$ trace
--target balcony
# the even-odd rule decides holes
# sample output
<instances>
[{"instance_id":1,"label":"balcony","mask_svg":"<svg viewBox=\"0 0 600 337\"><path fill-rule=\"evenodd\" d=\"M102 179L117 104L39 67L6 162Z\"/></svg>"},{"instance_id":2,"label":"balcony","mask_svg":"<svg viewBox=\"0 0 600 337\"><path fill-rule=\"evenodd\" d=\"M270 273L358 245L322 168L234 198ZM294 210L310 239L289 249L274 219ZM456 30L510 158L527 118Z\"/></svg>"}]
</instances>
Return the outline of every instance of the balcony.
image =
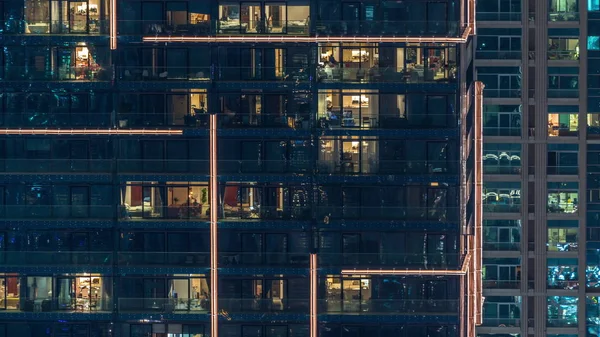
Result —
<instances>
[{"instance_id":1,"label":"balcony","mask_svg":"<svg viewBox=\"0 0 600 337\"><path fill-rule=\"evenodd\" d=\"M522 56L522 51L508 51L498 50L494 51L482 50L476 50L476 59L486 59L509 60L520 60Z\"/></svg>"},{"instance_id":2,"label":"balcony","mask_svg":"<svg viewBox=\"0 0 600 337\"><path fill-rule=\"evenodd\" d=\"M112 266L113 260L113 252L83 251L63 251L59 252L55 251L0 251L0 262L5 266L17 266L21 267L26 266L78 266L85 267Z\"/></svg>"},{"instance_id":3,"label":"balcony","mask_svg":"<svg viewBox=\"0 0 600 337\"><path fill-rule=\"evenodd\" d=\"M457 21L396 21L386 20L382 21L342 20L310 20L306 18L295 20L279 20L271 23L249 17L245 19L233 18L223 18L219 20L211 20L201 21L193 24L187 23L178 24L161 21L120 21L119 25L121 35L134 34L141 31L148 37L156 36L183 37L232 36L317 36L353 37L366 36L407 37L459 37L463 32L464 28Z\"/></svg>"},{"instance_id":4,"label":"balcony","mask_svg":"<svg viewBox=\"0 0 600 337\"><path fill-rule=\"evenodd\" d=\"M377 160L376 158L350 159L339 159L330 160L319 160L317 163L319 174L366 175L374 174L379 175L399 174L400 175L451 175L458 174L459 168L459 162L447 160Z\"/></svg>"},{"instance_id":5,"label":"balcony","mask_svg":"<svg viewBox=\"0 0 600 337\"><path fill-rule=\"evenodd\" d=\"M485 242L485 238L484 240L483 246L483 250L488 251L518 251L520 248L521 243L519 242Z\"/></svg>"},{"instance_id":6,"label":"balcony","mask_svg":"<svg viewBox=\"0 0 600 337\"><path fill-rule=\"evenodd\" d=\"M125 82L142 82L146 81L150 82L157 81L210 81L212 77L210 66L204 67L191 66L187 67L159 66L136 67L122 66L118 66L118 80Z\"/></svg>"},{"instance_id":7,"label":"balcony","mask_svg":"<svg viewBox=\"0 0 600 337\"><path fill-rule=\"evenodd\" d=\"M63 220L67 219L71 220L94 219L114 219L114 211L115 207L111 205L5 205L0 207L0 218L9 219L45 219L43 220L59 219Z\"/></svg>"},{"instance_id":8,"label":"balcony","mask_svg":"<svg viewBox=\"0 0 600 337\"><path fill-rule=\"evenodd\" d=\"M336 268L340 267L347 268L373 269L386 268L396 269L400 270L405 269L438 269L443 270L450 269L459 270L463 255L456 253L447 253L443 252L433 253L416 252L412 253L322 253L318 254L319 268Z\"/></svg>"},{"instance_id":9,"label":"balcony","mask_svg":"<svg viewBox=\"0 0 600 337\"><path fill-rule=\"evenodd\" d=\"M97 18L90 14L89 18L84 15L81 19L63 20L35 19L33 18L25 20L16 20L10 18L4 21L4 34L41 36L56 35L108 35L110 27L110 20ZM58 11L58 5L52 8ZM60 14L55 13L56 17L60 17ZM44 10L40 8L39 11L41 12ZM62 10L66 11L66 8Z\"/></svg>"},{"instance_id":10,"label":"balcony","mask_svg":"<svg viewBox=\"0 0 600 337\"><path fill-rule=\"evenodd\" d=\"M64 81L87 82L108 82L112 80L113 76L113 67L109 65L104 65L74 66L76 65L56 66L51 68L30 66L31 67L6 65L0 72L0 79L5 81L24 82Z\"/></svg>"},{"instance_id":11,"label":"balcony","mask_svg":"<svg viewBox=\"0 0 600 337\"><path fill-rule=\"evenodd\" d=\"M548 60L568 60L575 61L579 60L579 53L578 46L576 50L563 50L553 49L549 50L547 54L548 56Z\"/></svg>"},{"instance_id":12,"label":"balcony","mask_svg":"<svg viewBox=\"0 0 600 337\"><path fill-rule=\"evenodd\" d=\"M521 21L521 12L481 12L477 11L476 16L478 21Z\"/></svg>"},{"instance_id":13,"label":"balcony","mask_svg":"<svg viewBox=\"0 0 600 337\"><path fill-rule=\"evenodd\" d=\"M486 289L519 289L521 284L521 280L494 280L489 279L481 281L483 282L483 287Z\"/></svg>"},{"instance_id":14,"label":"balcony","mask_svg":"<svg viewBox=\"0 0 600 337\"><path fill-rule=\"evenodd\" d=\"M491 98L521 98L521 90L520 88L510 89L501 89L485 88L484 93L484 97Z\"/></svg>"},{"instance_id":15,"label":"balcony","mask_svg":"<svg viewBox=\"0 0 600 337\"><path fill-rule=\"evenodd\" d=\"M430 129L455 128L458 126L456 116L450 113L446 114L427 114L422 111L418 112L412 112L402 115L387 114L390 112L383 109L369 113L366 110L358 114L358 116L354 115L353 111L335 112L330 112L327 114L319 114L317 127L324 129L396 129Z\"/></svg>"},{"instance_id":16,"label":"balcony","mask_svg":"<svg viewBox=\"0 0 600 337\"><path fill-rule=\"evenodd\" d=\"M370 207L366 206L362 207L350 206L316 206L317 214L317 218L340 219L358 219L381 220L425 221L446 222L453 222L458 220L459 208L455 207L434 206L430 207L412 207L408 206L402 207Z\"/></svg>"},{"instance_id":17,"label":"balcony","mask_svg":"<svg viewBox=\"0 0 600 337\"><path fill-rule=\"evenodd\" d=\"M2 317L2 313L11 314L16 312L27 313L31 312L37 314L41 312L46 313L86 314L111 314L113 310L111 300L107 297L101 299L91 298L71 298L69 296L58 298L56 297L48 298L26 299L10 297L12 298L6 298L6 307L0 303L0 312L0 320Z\"/></svg>"},{"instance_id":18,"label":"balcony","mask_svg":"<svg viewBox=\"0 0 600 337\"><path fill-rule=\"evenodd\" d=\"M565 11L554 11L553 9L549 9L548 18L549 21L552 22L574 21L579 21L579 12L573 11L569 12ZM576 5L573 7L577 7Z\"/></svg>"},{"instance_id":19,"label":"balcony","mask_svg":"<svg viewBox=\"0 0 600 337\"><path fill-rule=\"evenodd\" d=\"M433 64L427 69L420 65L404 69L389 67L354 68L344 67L341 63L332 67L328 65L317 68L317 81L323 83L406 83L410 84L425 83L457 83L457 66L454 64Z\"/></svg>"},{"instance_id":20,"label":"balcony","mask_svg":"<svg viewBox=\"0 0 600 337\"><path fill-rule=\"evenodd\" d=\"M317 302L319 314L345 314L364 313L390 315L406 314L411 315L458 315L459 301L439 299L421 300L385 299L322 299ZM219 308L223 315L246 313L275 314L297 313L309 315L309 299L272 298L268 299L229 298L225 295L221 295L219 301ZM182 298L119 298L118 303L118 312L123 313L161 313L165 314L190 313L208 313L210 309L209 299L205 298L196 299Z\"/></svg>"}]
</instances>

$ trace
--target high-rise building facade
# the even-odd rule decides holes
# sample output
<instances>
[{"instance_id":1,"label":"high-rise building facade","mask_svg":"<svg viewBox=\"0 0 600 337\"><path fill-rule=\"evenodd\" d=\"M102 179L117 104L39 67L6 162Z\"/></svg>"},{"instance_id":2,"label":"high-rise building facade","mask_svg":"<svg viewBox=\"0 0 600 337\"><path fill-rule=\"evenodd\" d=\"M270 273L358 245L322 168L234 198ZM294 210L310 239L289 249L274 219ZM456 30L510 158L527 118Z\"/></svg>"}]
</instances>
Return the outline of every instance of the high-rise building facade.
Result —
<instances>
[{"instance_id":1,"label":"high-rise building facade","mask_svg":"<svg viewBox=\"0 0 600 337\"><path fill-rule=\"evenodd\" d=\"M474 0L408 1L272 0L160 0L3 0L0 66L0 270L0 337L414 337L472 337L481 318L481 197L481 143L482 86L473 79Z\"/></svg>"},{"instance_id":2,"label":"high-rise building facade","mask_svg":"<svg viewBox=\"0 0 600 337\"><path fill-rule=\"evenodd\" d=\"M598 66L600 59L600 3L596 0L492 0L477 3L476 78L485 83L483 115L484 148L483 155L484 177L483 200L484 212L483 279L485 302L483 309L483 326L478 328L478 336L562 336L567 337L600 335L598 286L600 235L598 162L599 158L600 74Z\"/></svg>"}]
</instances>

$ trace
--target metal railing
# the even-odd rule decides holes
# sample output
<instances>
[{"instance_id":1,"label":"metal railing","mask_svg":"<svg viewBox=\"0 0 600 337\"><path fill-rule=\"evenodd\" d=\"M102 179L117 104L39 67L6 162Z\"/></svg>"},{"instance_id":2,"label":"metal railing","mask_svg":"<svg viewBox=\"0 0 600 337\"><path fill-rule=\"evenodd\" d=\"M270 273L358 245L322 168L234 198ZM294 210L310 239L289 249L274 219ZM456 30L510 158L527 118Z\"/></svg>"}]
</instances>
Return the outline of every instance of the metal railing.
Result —
<instances>
[{"instance_id":1,"label":"metal railing","mask_svg":"<svg viewBox=\"0 0 600 337\"><path fill-rule=\"evenodd\" d=\"M71 66L73 65L57 66L53 67L45 66L38 67L33 65L27 66L10 65L0 69L0 79L6 81L22 81L27 82L34 81L65 81L108 82L113 79L113 66L107 65Z\"/></svg>"},{"instance_id":2,"label":"metal railing","mask_svg":"<svg viewBox=\"0 0 600 337\"><path fill-rule=\"evenodd\" d=\"M209 20L192 23L188 22L175 23L175 22L144 20L118 20L119 35L136 35L141 34L158 36L187 37L223 35L237 36L242 35L277 36L285 35L300 36L316 35L327 36L365 36L369 35L386 36L431 36L450 37L459 36L465 28L457 21L412 21L374 20L313 20L308 18L300 20L273 20L269 21L262 17L257 20L252 18L242 19L223 18L218 20Z\"/></svg>"}]
</instances>

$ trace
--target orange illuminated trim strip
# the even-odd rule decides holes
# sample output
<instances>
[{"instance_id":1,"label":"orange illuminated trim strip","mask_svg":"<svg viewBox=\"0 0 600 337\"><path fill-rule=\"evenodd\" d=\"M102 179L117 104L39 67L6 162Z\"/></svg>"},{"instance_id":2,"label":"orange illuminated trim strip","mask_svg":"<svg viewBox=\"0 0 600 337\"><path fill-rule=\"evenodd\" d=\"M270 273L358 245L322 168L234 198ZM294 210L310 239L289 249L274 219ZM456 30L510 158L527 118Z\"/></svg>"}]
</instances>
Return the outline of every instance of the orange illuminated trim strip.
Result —
<instances>
[{"instance_id":1,"label":"orange illuminated trim strip","mask_svg":"<svg viewBox=\"0 0 600 337\"><path fill-rule=\"evenodd\" d=\"M463 262L461 269L455 270L394 270L396 269L388 270L382 269L378 270L374 269L345 269L341 271L341 274L346 275L412 275L416 276L420 275L441 276L463 276L467 274L468 269L471 258L471 254L467 254Z\"/></svg>"},{"instance_id":2,"label":"orange illuminated trim strip","mask_svg":"<svg viewBox=\"0 0 600 337\"><path fill-rule=\"evenodd\" d=\"M467 41L471 31L471 27L466 27L461 37L333 37L319 36L313 37L291 36L216 36L194 37L175 37L149 36L143 37L143 42L188 42L211 43L226 42L269 43L284 42L307 43L401 43L464 43Z\"/></svg>"},{"instance_id":3,"label":"orange illuminated trim strip","mask_svg":"<svg viewBox=\"0 0 600 337\"><path fill-rule=\"evenodd\" d=\"M111 0L110 11L111 9L110 20L110 49L112 50L116 50L117 48L117 0Z\"/></svg>"},{"instance_id":4,"label":"orange illuminated trim strip","mask_svg":"<svg viewBox=\"0 0 600 337\"><path fill-rule=\"evenodd\" d=\"M210 242L211 276L210 280L211 288L211 337L218 337L218 318L219 314L218 309L218 239L217 231L218 219L218 200L217 195L218 191L217 170L217 118L216 114L210 114L210 123L209 143L210 151L209 157L210 165L210 179L209 183L210 193L210 201L212 206L210 209Z\"/></svg>"},{"instance_id":5,"label":"orange illuminated trim strip","mask_svg":"<svg viewBox=\"0 0 600 337\"><path fill-rule=\"evenodd\" d=\"M317 254L310 254L310 337L318 337L317 302Z\"/></svg>"},{"instance_id":6,"label":"orange illuminated trim strip","mask_svg":"<svg viewBox=\"0 0 600 337\"><path fill-rule=\"evenodd\" d=\"M483 305L482 284L482 244L483 234L482 223L483 205L481 197L476 197L482 195L483 187L483 176L482 155L483 151L482 130L483 98L483 93L485 85L478 80L475 84L474 117L474 151L475 165L474 170L475 180L474 193L475 197L474 234L474 249L473 253L475 286L474 303L475 321L475 325L482 325L482 309Z\"/></svg>"},{"instance_id":7,"label":"orange illuminated trim strip","mask_svg":"<svg viewBox=\"0 0 600 337\"><path fill-rule=\"evenodd\" d=\"M0 129L0 134L11 135L183 135L183 130L157 130L135 129Z\"/></svg>"}]
</instances>

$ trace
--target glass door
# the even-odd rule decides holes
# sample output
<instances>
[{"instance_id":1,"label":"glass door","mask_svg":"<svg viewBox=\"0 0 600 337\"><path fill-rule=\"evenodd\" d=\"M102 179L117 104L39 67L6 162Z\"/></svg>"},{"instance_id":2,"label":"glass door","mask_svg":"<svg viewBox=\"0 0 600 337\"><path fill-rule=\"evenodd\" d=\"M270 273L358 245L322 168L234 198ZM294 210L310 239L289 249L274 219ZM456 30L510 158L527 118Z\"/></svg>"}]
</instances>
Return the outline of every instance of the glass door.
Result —
<instances>
[{"instance_id":1,"label":"glass door","mask_svg":"<svg viewBox=\"0 0 600 337\"><path fill-rule=\"evenodd\" d=\"M76 288L75 279L74 277L58 277L56 284L56 297L58 309L67 310L75 310L77 307L77 299L78 293Z\"/></svg>"},{"instance_id":2,"label":"glass door","mask_svg":"<svg viewBox=\"0 0 600 337\"><path fill-rule=\"evenodd\" d=\"M362 17L361 12L361 3L342 3L342 20L341 24L342 30L342 34L355 34L359 32Z\"/></svg>"},{"instance_id":3,"label":"glass door","mask_svg":"<svg viewBox=\"0 0 600 337\"><path fill-rule=\"evenodd\" d=\"M285 310L286 306L285 301L287 297L286 280L277 279L275 280L267 280L266 283L265 293L267 301L267 308L271 311L281 311Z\"/></svg>"},{"instance_id":4,"label":"glass door","mask_svg":"<svg viewBox=\"0 0 600 337\"><path fill-rule=\"evenodd\" d=\"M76 232L71 235L71 241L70 248L72 257L71 258L72 263L79 265L82 264L86 264L90 262L90 258L89 253L90 249L89 244L89 234L86 232Z\"/></svg>"},{"instance_id":5,"label":"glass door","mask_svg":"<svg viewBox=\"0 0 600 337\"><path fill-rule=\"evenodd\" d=\"M280 34L286 32L287 24L287 12L285 3L268 3L265 7L266 31L268 33Z\"/></svg>"},{"instance_id":6,"label":"glass door","mask_svg":"<svg viewBox=\"0 0 600 337\"><path fill-rule=\"evenodd\" d=\"M89 169L88 158L89 148L88 141L84 140L78 140L74 141L70 141L69 144L70 172L87 172Z\"/></svg>"},{"instance_id":7,"label":"glass door","mask_svg":"<svg viewBox=\"0 0 600 337\"><path fill-rule=\"evenodd\" d=\"M261 263L262 259L263 241L262 234L250 233L244 233L241 235L242 257L242 264L249 265L256 265Z\"/></svg>"},{"instance_id":8,"label":"glass door","mask_svg":"<svg viewBox=\"0 0 600 337\"><path fill-rule=\"evenodd\" d=\"M90 198L89 187L85 186L75 187L77 186L72 186L70 192L71 217L84 218L89 217L89 212Z\"/></svg>"},{"instance_id":9,"label":"glass door","mask_svg":"<svg viewBox=\"0 0 600 337\"><path fill-rule=\"evenodd\" d=\"M144 309L149 310L158 311L163 310L166 303L166 295L165 288L164 279L144 279Z\"/></svg>"},{"instance_id":10,"label":"glass door","mask_svg":"<svg viewBox=\"0 0 600 337\"><path fill-rule=\"evenodd\" d=\"M263 53L262 49L256 49L243 49L241 53L241 64L242 80L262 80L262 59Z\"/></svg>"},{"instance_id":11,"label":"glass door","mask_svg":"<svg viewBox=\"0 0 600 337\"><path fill-rule=\"evenodd\" d=\"M69 14L68 1L63 1L56 0L51 2L51 33L55 34L68 33L69 31Z\"/></svg>"},{"instance_id":12,"label":"glass door","mask_svg":"<svg viewBox=\"0 0 600 337\"><path fill-rule=\"evenodd\" d=\"M88 33L88 18L89 10L87 1L68 1L69 15L69 33Z\"/></svg>"},{"instance_id":13,"label":"glass door","mask_svg":"<svg viewBox=\"0 0 600 337\"><path fill-rule=\"evenodd\" d=\"M361 238L359 234L342 234L342 243L343 265L354 265L358 263L360 258L359 253L360 255L360 244Z\"/></svg>"},{"instance_id":14,"label":"glass door","mask_svg":"<svg viewBox=\"0 0 600 337\"><path fill-rule=\"evenodd\" d=\"M341 169L342 173L360 173L360 144L358 139L355 140L342 141L341 164Z\"/></svg>"},{"instance_id":15,"label":"glass door","mask_svg":"<svg viewBox=\"0 0 600 337\"><path fill-rule=\"evenodd\" d=\"M69 48L58 48L57 51L57 63L59 78L59 80L75 80L75 62L73 52L73 50Z\"/></svg>"},{"instance_id":16,"label":"glass door","mask_svg":"<svg viewBox=\"0 0 600 337\"><path fill-rule=\"evenodd\" d=\"M265 19L262 14L262 8L260 3L241 3L241 33L264 33L266 29Z\"/></svg>"},{"instance_id":17,"label":"glass door","mask_svg":"<svg viewBox=\"0 0 600 337\"><path fill-rule=\"evenodd\" d=\"M345 312L359 312L361 307L361 279L342 279L342 310Z\"/></svg>"},{"instance_id":18,"label":"glass door","mask_svg":"<svg viewBox=\"0 0 600 337\"><path fill-rule=\"evenodd\" d=\"M4 277L0 277L0 310L6 310L7 308L7 286L8 288L7 279Z\"/></svg>"}]
</instances>

